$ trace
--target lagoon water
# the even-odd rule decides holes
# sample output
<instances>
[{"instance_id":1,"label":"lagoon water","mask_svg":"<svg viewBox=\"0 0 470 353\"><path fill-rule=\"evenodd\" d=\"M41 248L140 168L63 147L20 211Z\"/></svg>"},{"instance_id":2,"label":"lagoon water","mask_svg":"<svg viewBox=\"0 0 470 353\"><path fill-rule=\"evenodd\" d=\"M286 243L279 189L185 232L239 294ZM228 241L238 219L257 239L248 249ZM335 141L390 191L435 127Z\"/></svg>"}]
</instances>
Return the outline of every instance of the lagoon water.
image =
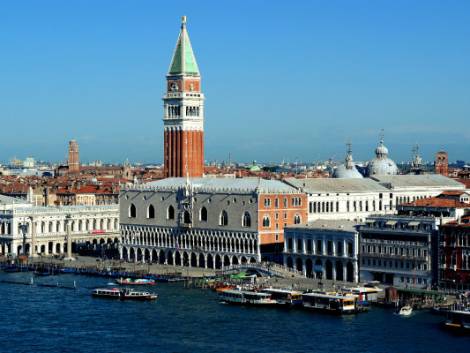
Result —
<instances>
[{"instance_id":1,"label":"lagoon water","mask_svg":"<svg viewBox=\"0 0 470 353\"><path fill-rule=\"evenodd\" d=\"M255 308L231 306L219 303L216 294L209 290L185 289L181 283L168 284L163 283L149 289L160 294L156 302L125 302L92 298L90 294L92 288L107 285L108 279L70 275L36 278L36 283L59 283L70 284L75 280L78 288L74 290L0 283L0 352L162 352L376 352L467 352L470 348L470 336L457 336L442 329L439 324L443 318L424 312L418 312L407 318L398 317L388 310L373 308L370 312L354 316L338 317L303 311L272 308ZM0 274L0 279L29 280L31 273Z\"/></svg>"}]
</instances>

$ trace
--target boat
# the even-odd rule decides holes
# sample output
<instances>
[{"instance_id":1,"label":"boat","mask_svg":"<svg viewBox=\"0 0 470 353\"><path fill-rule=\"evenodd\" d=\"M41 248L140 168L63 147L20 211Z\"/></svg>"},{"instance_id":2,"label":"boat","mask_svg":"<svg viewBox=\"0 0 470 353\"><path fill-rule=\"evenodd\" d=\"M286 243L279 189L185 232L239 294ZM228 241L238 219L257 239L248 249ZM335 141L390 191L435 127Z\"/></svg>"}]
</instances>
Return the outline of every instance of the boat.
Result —
<instances>
[{"instance_id":1,"label":"boat","mask_svg":"<svg viewBox=\"0 0 470 353\"><path fill-rule=\"evenodd\" d=\"M217 293L223 292L229 290L235 289L236 287L232 285L217 285L219 286L215 286L214 289Z\"/></svg>"},{"instance_id":2,"label":"boat","mask_svg":"<svg viewBox=\"0 0 470 353\"><path fill-rule=\"evenodd\" d=\"M358 304L364 306L368 306L372 303L377 303L379 296L383 291L381 288L368 286L369 287L363 286L364 287L357 286L359 287L354 287L350 288L346 287L342 288L343 292L349 293L358 297Z\"/></svg>"},{"instance_id":3,"label":"boat","mask_svg":"<svg viewBox=\"0 0 470 353\"><path fill-rule=\"evenodd\" d=\"M157 299L158 295L148 292L143 292L125 288L126 289L120 288L97 288L92 291L92 297L105 298L123 300L133 300L144 301L153 300Z\"/></svg>"},{"instance_id":4,"label":"boat","mask_svg":"<svg viewBox=\"0 0 470 353\"><path fill-rule=\"evenodd\" d=\"M464 309L462 310L448 310L447 314L447 318L444 323L444 327L455 331L459 331L463 333L470 333L470 309Z\"/></svg>"},{"instance_id":5,"label":"boat","mask_svg":"<svg viewBox=\"0 0 470 353\"><path fill-rule=\"evenodd\" d=\"M127 278L124 279L122 278L116 280L117 284L122 285L155 285L156 283L156 281L152 279L141 278L137 279Z\"/></svg>"},{"instance_id":6,"label":"boat","mask_svg":"<svg viewBox=\"0 0 470 353\"><path fill-rule=\"evenodd\" d=\"M98 288L93 290L92 295L94 297L107 298L116 299L120 299L121 293L121 289L117 288Z\"/></svg>"},{"instance_id":7,"label":"boat","mask_svg":"<svg viewBox=\"0 0 470 353\"><path fill-rule=\"evenodd\" d=\"M125 289L120 293L122 293L121 298L121 300L137 300L141 301L156 300L158 296L159 295L153 294L155 293L137 291L130 289Z\"/></svg>"},{"instance_id":8,"label":"boat","mask_svg":"<svg viewBox=\"0 0 470 353\"><path fill-rule=\"evenodd\" d=\"M230 304L250 305L255 306L262 306L277 305L277 301L271 298L271 295L268 293L258 292L245 290L229 289L218 293L220 299L224 302Z\"/></svg>"},{"instance_id":9,"label":"boat","mask_svg":"<svg viewBox=\"0 0 470 353\"><path fill-rule=\"evenodd\" d=\"M274 299L278 305L297 306L302 304L302 292L297 291L288 289L269 288L265 288L261 292L270 294L272 299Z\"/></svg>"},{"instance_id":10,"label":"boat","mask_svg":"<svg viewBox=\"0 0 470 353\"><path fill-rule=\"evenodd\" d=\"M335 314L351 314L356 313L361 311L357 303L357 298L355 295L338 293L334 292L322 292L318 291L316 292L304 293L302 296L303 303L303 307L307 309Z\"/></svg>"},{"instance_id":11,"label":"boat","mask_svg":"<svg viewBox=\"0 0 470 353\"><path fill-rule=\"evenodd\" d=\"M398 315L405 316L409 316L411 315L413 310L411 306L409 305L405 305L398 311Z\"/></svg>"}]
</instances>

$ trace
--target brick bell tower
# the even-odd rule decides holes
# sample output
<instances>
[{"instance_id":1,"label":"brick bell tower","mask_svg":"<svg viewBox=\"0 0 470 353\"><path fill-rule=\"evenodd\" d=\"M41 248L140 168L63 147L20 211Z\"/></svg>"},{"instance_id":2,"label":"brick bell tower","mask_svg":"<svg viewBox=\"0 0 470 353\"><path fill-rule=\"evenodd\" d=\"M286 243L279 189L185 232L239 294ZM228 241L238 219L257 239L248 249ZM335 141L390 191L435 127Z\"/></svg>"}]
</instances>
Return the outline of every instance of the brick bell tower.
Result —
<instances>
[{"instance_id":1,"label":"brick bell tower","mask_svg":"<svg viewBox=\"0 0 470 353\"><path fill-rule=\"evenodd\" d=\"M181 29L167 76L167 91L163 98L164 104L164 171L166 177L201 177L204 172L204 142L203 138L204 106L204 96L201 92L201 78L186 27L186 18L184 15L181 25Z\"/></svg>"}]
</instances>

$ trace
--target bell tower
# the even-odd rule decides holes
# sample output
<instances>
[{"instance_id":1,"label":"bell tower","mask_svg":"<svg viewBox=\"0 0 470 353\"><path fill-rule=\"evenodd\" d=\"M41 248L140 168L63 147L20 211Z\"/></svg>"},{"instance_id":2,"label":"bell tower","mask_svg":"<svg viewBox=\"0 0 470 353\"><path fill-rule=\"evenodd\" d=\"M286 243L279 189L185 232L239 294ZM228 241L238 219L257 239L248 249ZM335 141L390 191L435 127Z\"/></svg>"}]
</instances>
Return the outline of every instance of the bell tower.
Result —
<instances>
[{"instance_id":1,"label":"bell tower","mask_svg":"<svg viewBox=\"0 0 470 353\"><path fill-rule=\"evenodd\" d=\"M166 93L163 98L164 104L164 171L166 177L201 177L204 172L204 142L203 138L204 106L204 96L201 92L201 79L198 66L192 48L186 26L186 17L183 16L179 35L167 77L167 86Z\"/></svg>"}]
</instances>

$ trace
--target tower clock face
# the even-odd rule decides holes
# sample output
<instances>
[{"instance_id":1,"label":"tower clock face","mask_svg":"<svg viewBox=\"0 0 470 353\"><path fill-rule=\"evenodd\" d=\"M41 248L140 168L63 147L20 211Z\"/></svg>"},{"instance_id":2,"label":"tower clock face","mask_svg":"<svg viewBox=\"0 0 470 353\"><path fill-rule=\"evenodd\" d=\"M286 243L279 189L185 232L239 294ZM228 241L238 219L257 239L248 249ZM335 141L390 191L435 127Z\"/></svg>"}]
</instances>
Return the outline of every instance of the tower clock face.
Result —
<instances>
[{"instance_id":1,"label":"tower clock face","mask_svg":"<svg viewBox=\"0 0 470 353\"><path fill-rule=\"evenodd\" d=\"M172 82L170 85L170 90L174 92L178 91L179 88L177 83L176 82Z\"/></svg>"}]
</instances>

